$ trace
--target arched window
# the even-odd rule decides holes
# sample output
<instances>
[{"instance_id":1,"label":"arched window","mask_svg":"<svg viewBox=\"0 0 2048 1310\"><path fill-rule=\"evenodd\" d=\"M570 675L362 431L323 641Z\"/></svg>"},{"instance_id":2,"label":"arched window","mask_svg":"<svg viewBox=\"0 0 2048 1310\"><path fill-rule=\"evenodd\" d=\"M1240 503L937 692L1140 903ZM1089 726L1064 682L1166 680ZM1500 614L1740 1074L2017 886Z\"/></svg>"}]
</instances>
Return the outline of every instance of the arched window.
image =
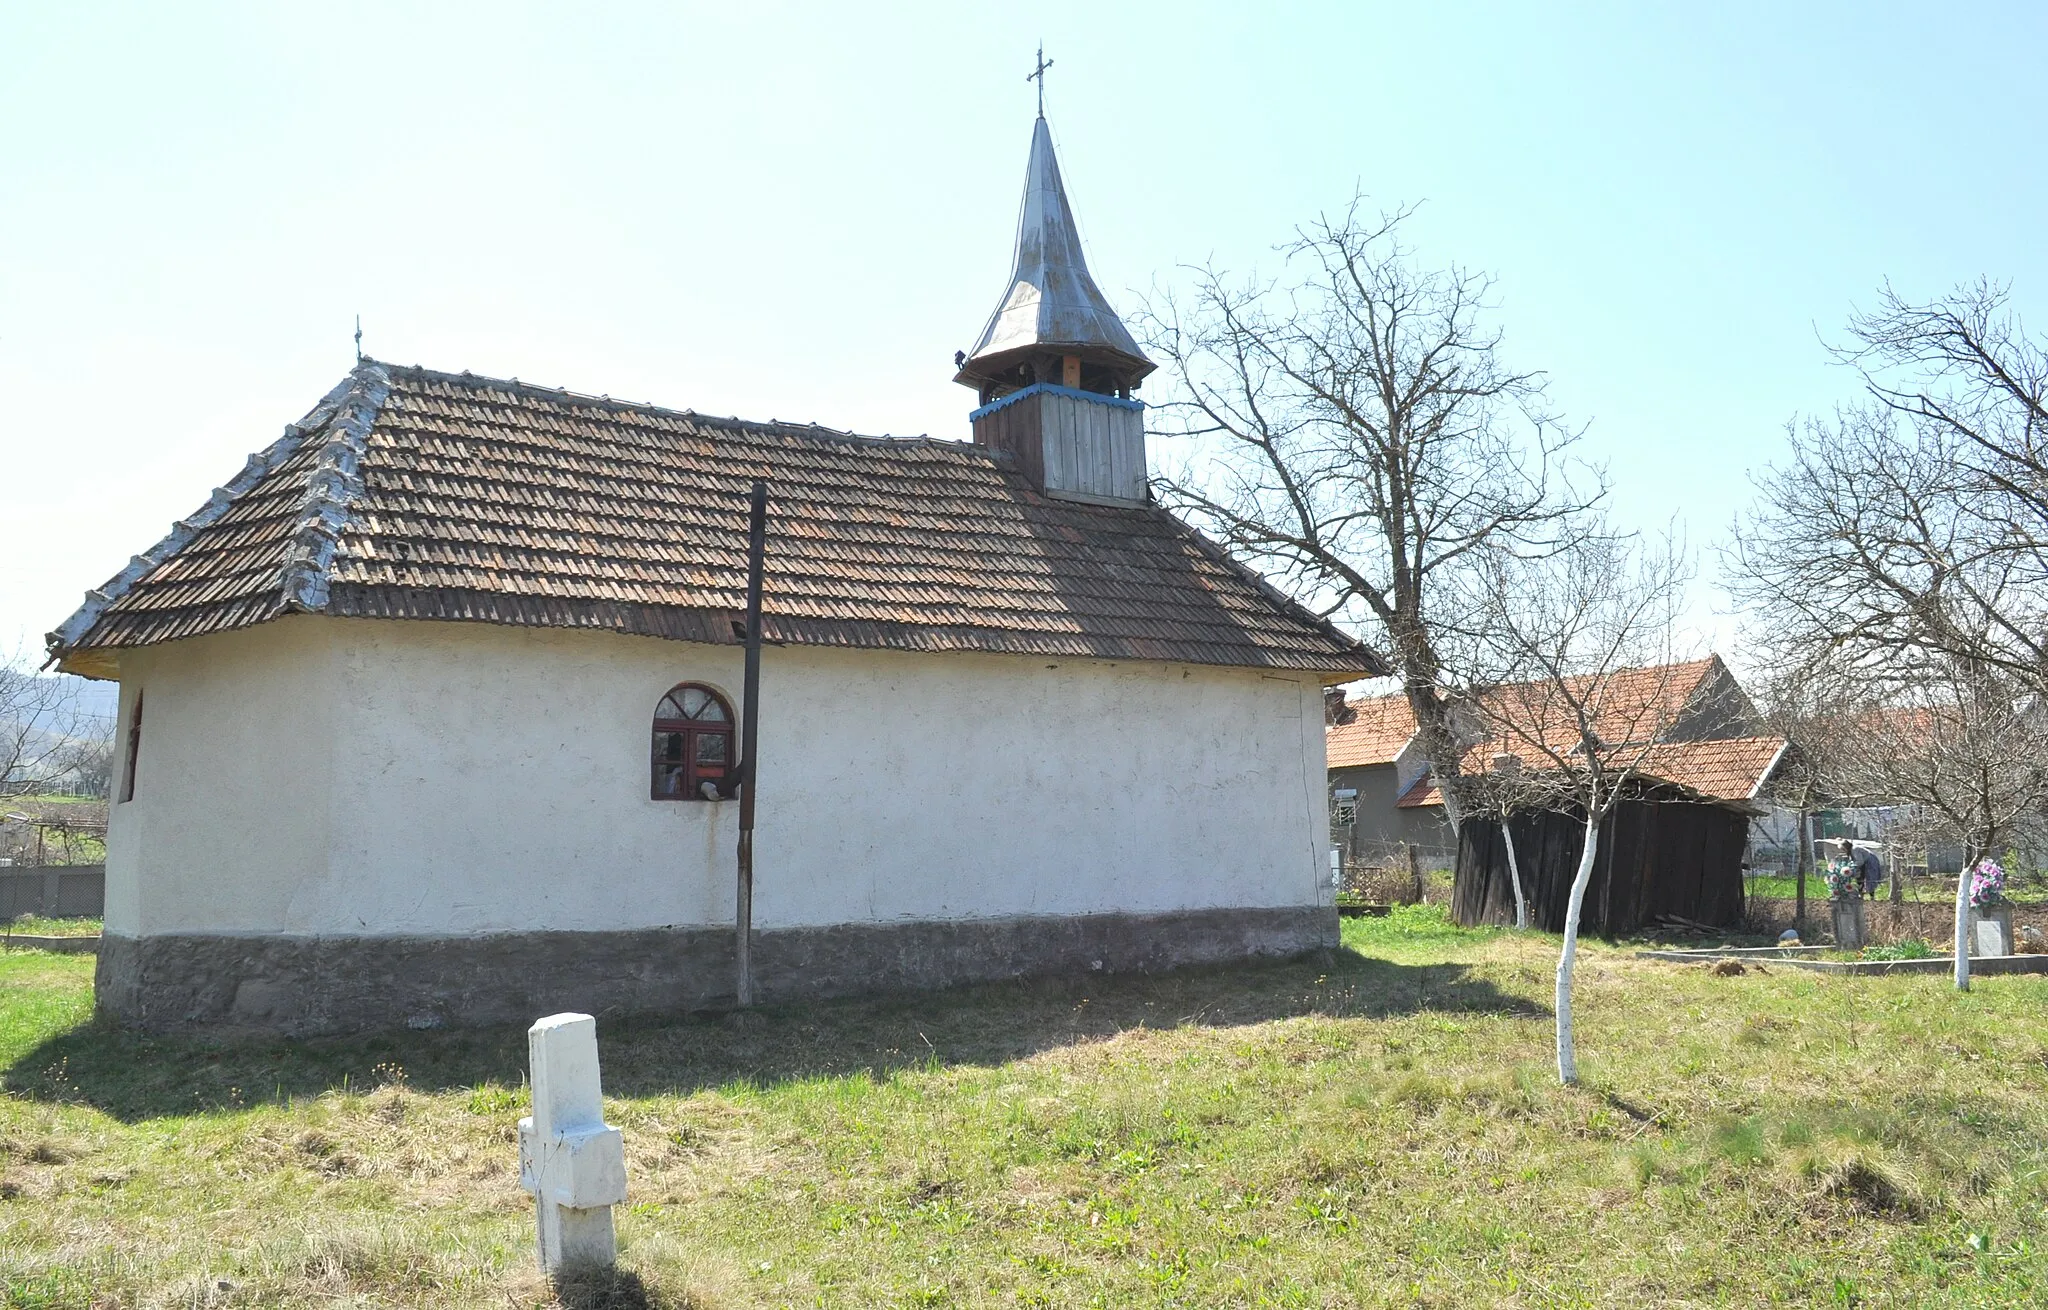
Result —
<instances>
[{"instance_id":1,"label":"arched window","mask_svg":"<svg viewBox=\"0 0 2048 1310\"><path fill-rule=\"evenodd\" d=\"M730 790L728 780L734 763L732 711L721 696L710 688L687 682L666 693L655 711L652 740L652 798L659 800L714 800Z\"/></svg>"}]
</instances>

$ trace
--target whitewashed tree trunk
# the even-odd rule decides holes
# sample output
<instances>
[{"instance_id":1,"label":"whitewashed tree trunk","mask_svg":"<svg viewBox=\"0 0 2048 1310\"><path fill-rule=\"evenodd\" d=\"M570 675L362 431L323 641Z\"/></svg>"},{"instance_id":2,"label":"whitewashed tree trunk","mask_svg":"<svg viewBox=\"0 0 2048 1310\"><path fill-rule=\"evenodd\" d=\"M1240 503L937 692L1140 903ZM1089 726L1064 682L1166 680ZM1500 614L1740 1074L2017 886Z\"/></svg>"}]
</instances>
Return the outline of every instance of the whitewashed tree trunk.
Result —
<instances>
[{"instance_id":1,"label":"whitewashed tree trunk","mask_svg":"<svg viewBox=\"0 0 2048 1310\"><path fill-rule=\"evenodd\" d=\"M1578 1082L1573 1034L1571 989L1582 906L1598 852L1599 815L1588 813L1582 856L1570 890L1562 950L1557 968L1555 1001L1557 1062L1560 1081L1569 1085Z\"/></svg>"},{"instance_id":2,"label":"whitewashed tree trunk","mask_svg":"<svg viewBox=\"0 0 2048 1310\"><path fill-rule=\"evenodd\" d=\"M1969 924L1970 892L1975 878L1976 858L1968 858L1959 877L1954 916L1954 979L1957 990L1968 991L1970 986L1970 966L1968 934Z\"/></svg>"},{"instance_id":3,"label":"whitewashed tree trunk","mask_svg":"<svg viewBox=\"0 0 2048 1310\"><path fill-rule=\"evenodd\" d=\"M1500 826L1510 868L1512 888L1516 906L1516 929L1521 930L1528 928L1527 906L1522 881L1520 877L1517 855L1508 822L1502 819Z\"/></svg>"}]
</instances>

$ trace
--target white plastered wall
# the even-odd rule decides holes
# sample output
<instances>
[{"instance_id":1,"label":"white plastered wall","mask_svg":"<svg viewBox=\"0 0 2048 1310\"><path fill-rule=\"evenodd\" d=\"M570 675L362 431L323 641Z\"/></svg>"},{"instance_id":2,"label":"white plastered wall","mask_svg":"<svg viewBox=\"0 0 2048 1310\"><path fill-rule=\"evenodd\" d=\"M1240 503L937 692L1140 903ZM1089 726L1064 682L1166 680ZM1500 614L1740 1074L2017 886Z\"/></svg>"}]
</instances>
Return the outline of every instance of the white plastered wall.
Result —
<instances>
[{"instance_id":1,"label":"white plastered wall","mask_svg":"<svg viewBox=\"0 0 2048 1310\"><path fill-rule=\"evenodd\" d=\"M647 763L653 706L673 683L699 680L738 700L741 651L612 634L302 616L123 656L123 707L145 692L145 729L136 800L114 807L109 859L108 930L119 933L456 934L723 924L732 921L737 804L651 801ZM772 647L764 654L755 919L759 927L1327 903L1322 704L1317 676L1169 664Z\"/></svg>"},{"instance_id":2,"label":"white plastered wall","mask_svg":"<svg viewBox=\"0 0 2048 1310\"><path fill-rule=\"evenodd\" d=\"M110 933L131 936L210 921L231 932L284 924L295 883L325 874L329 863L335 751L334 642L318 623L286 621L251 630L122 652L115 786L119 795L138 692L142 699L142 729L135 766L134 799L110 806L105 924Z\"/></svg>"}]
</instances>

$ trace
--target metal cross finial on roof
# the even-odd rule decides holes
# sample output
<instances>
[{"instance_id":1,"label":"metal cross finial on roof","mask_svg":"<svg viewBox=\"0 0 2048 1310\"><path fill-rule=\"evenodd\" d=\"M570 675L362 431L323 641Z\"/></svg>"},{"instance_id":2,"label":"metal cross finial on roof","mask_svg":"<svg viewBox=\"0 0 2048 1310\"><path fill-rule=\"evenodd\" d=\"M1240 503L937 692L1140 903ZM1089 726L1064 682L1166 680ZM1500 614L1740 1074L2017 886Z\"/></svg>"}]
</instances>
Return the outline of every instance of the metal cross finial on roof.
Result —
<instances>
[{"instance_id":1,"label":"metal cross finial on roof","mask_svg":"<svg viewBox=\"0 0 2048 1310\"><path fill-rule=\"evenodd\" d=\"M355 319L355 328L354 337L356 362L360 364L362 360L362 353L361 349L362 333L359 313Z\"/></svg>"},{"instance_id":2,"label":"metal cross finial on roof","mask_svg":"<svg viewBox=\"0 0 2048 1310\"><path fill-rule=\"evenodd\" d=\"M1038 100L1038 118L1044 118L1044 74L1054 63L1044 58L1042 41L1037 50L1037 64L1033 73L1027 76L1027 81L1035 81L1039 84L1037 90Z\"/></svg>"}]
</instances>

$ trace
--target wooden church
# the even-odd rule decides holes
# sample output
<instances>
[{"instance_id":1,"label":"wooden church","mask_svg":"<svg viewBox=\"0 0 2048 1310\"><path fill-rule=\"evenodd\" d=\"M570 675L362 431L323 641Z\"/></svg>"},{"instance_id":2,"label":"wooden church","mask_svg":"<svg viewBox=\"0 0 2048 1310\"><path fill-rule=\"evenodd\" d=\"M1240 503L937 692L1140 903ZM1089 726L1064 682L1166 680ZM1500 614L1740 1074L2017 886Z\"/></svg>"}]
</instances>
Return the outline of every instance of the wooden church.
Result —
<instances>
[{"instance_id":1,"label":"wooden church","mask_svg":"<svg viewBox=\"0 0 2048 1310\"><path fill-rule=\"evenodd\" d=\"M1356 641L1287 599L1151 501L1140 386L1153 367L1089 276L1043 114L1034 125L1011 279L956 379L976 391L971 441L880 439L809 426L723 419L487 377L365 361L50 636L60 668L120 683L121 758L111 819L99 1007L136 1026L241 1025L295 1032L527 1020L550 1011L673 1012L735 1000L737 793L756 806L750 985L764 1001L1060 971L1137 970L1331 946L1338 931L1327 874L1322 687L1380 671ZM749 490L768 483L758 758L738 760Z\"/></svg>"}]
</instances>

